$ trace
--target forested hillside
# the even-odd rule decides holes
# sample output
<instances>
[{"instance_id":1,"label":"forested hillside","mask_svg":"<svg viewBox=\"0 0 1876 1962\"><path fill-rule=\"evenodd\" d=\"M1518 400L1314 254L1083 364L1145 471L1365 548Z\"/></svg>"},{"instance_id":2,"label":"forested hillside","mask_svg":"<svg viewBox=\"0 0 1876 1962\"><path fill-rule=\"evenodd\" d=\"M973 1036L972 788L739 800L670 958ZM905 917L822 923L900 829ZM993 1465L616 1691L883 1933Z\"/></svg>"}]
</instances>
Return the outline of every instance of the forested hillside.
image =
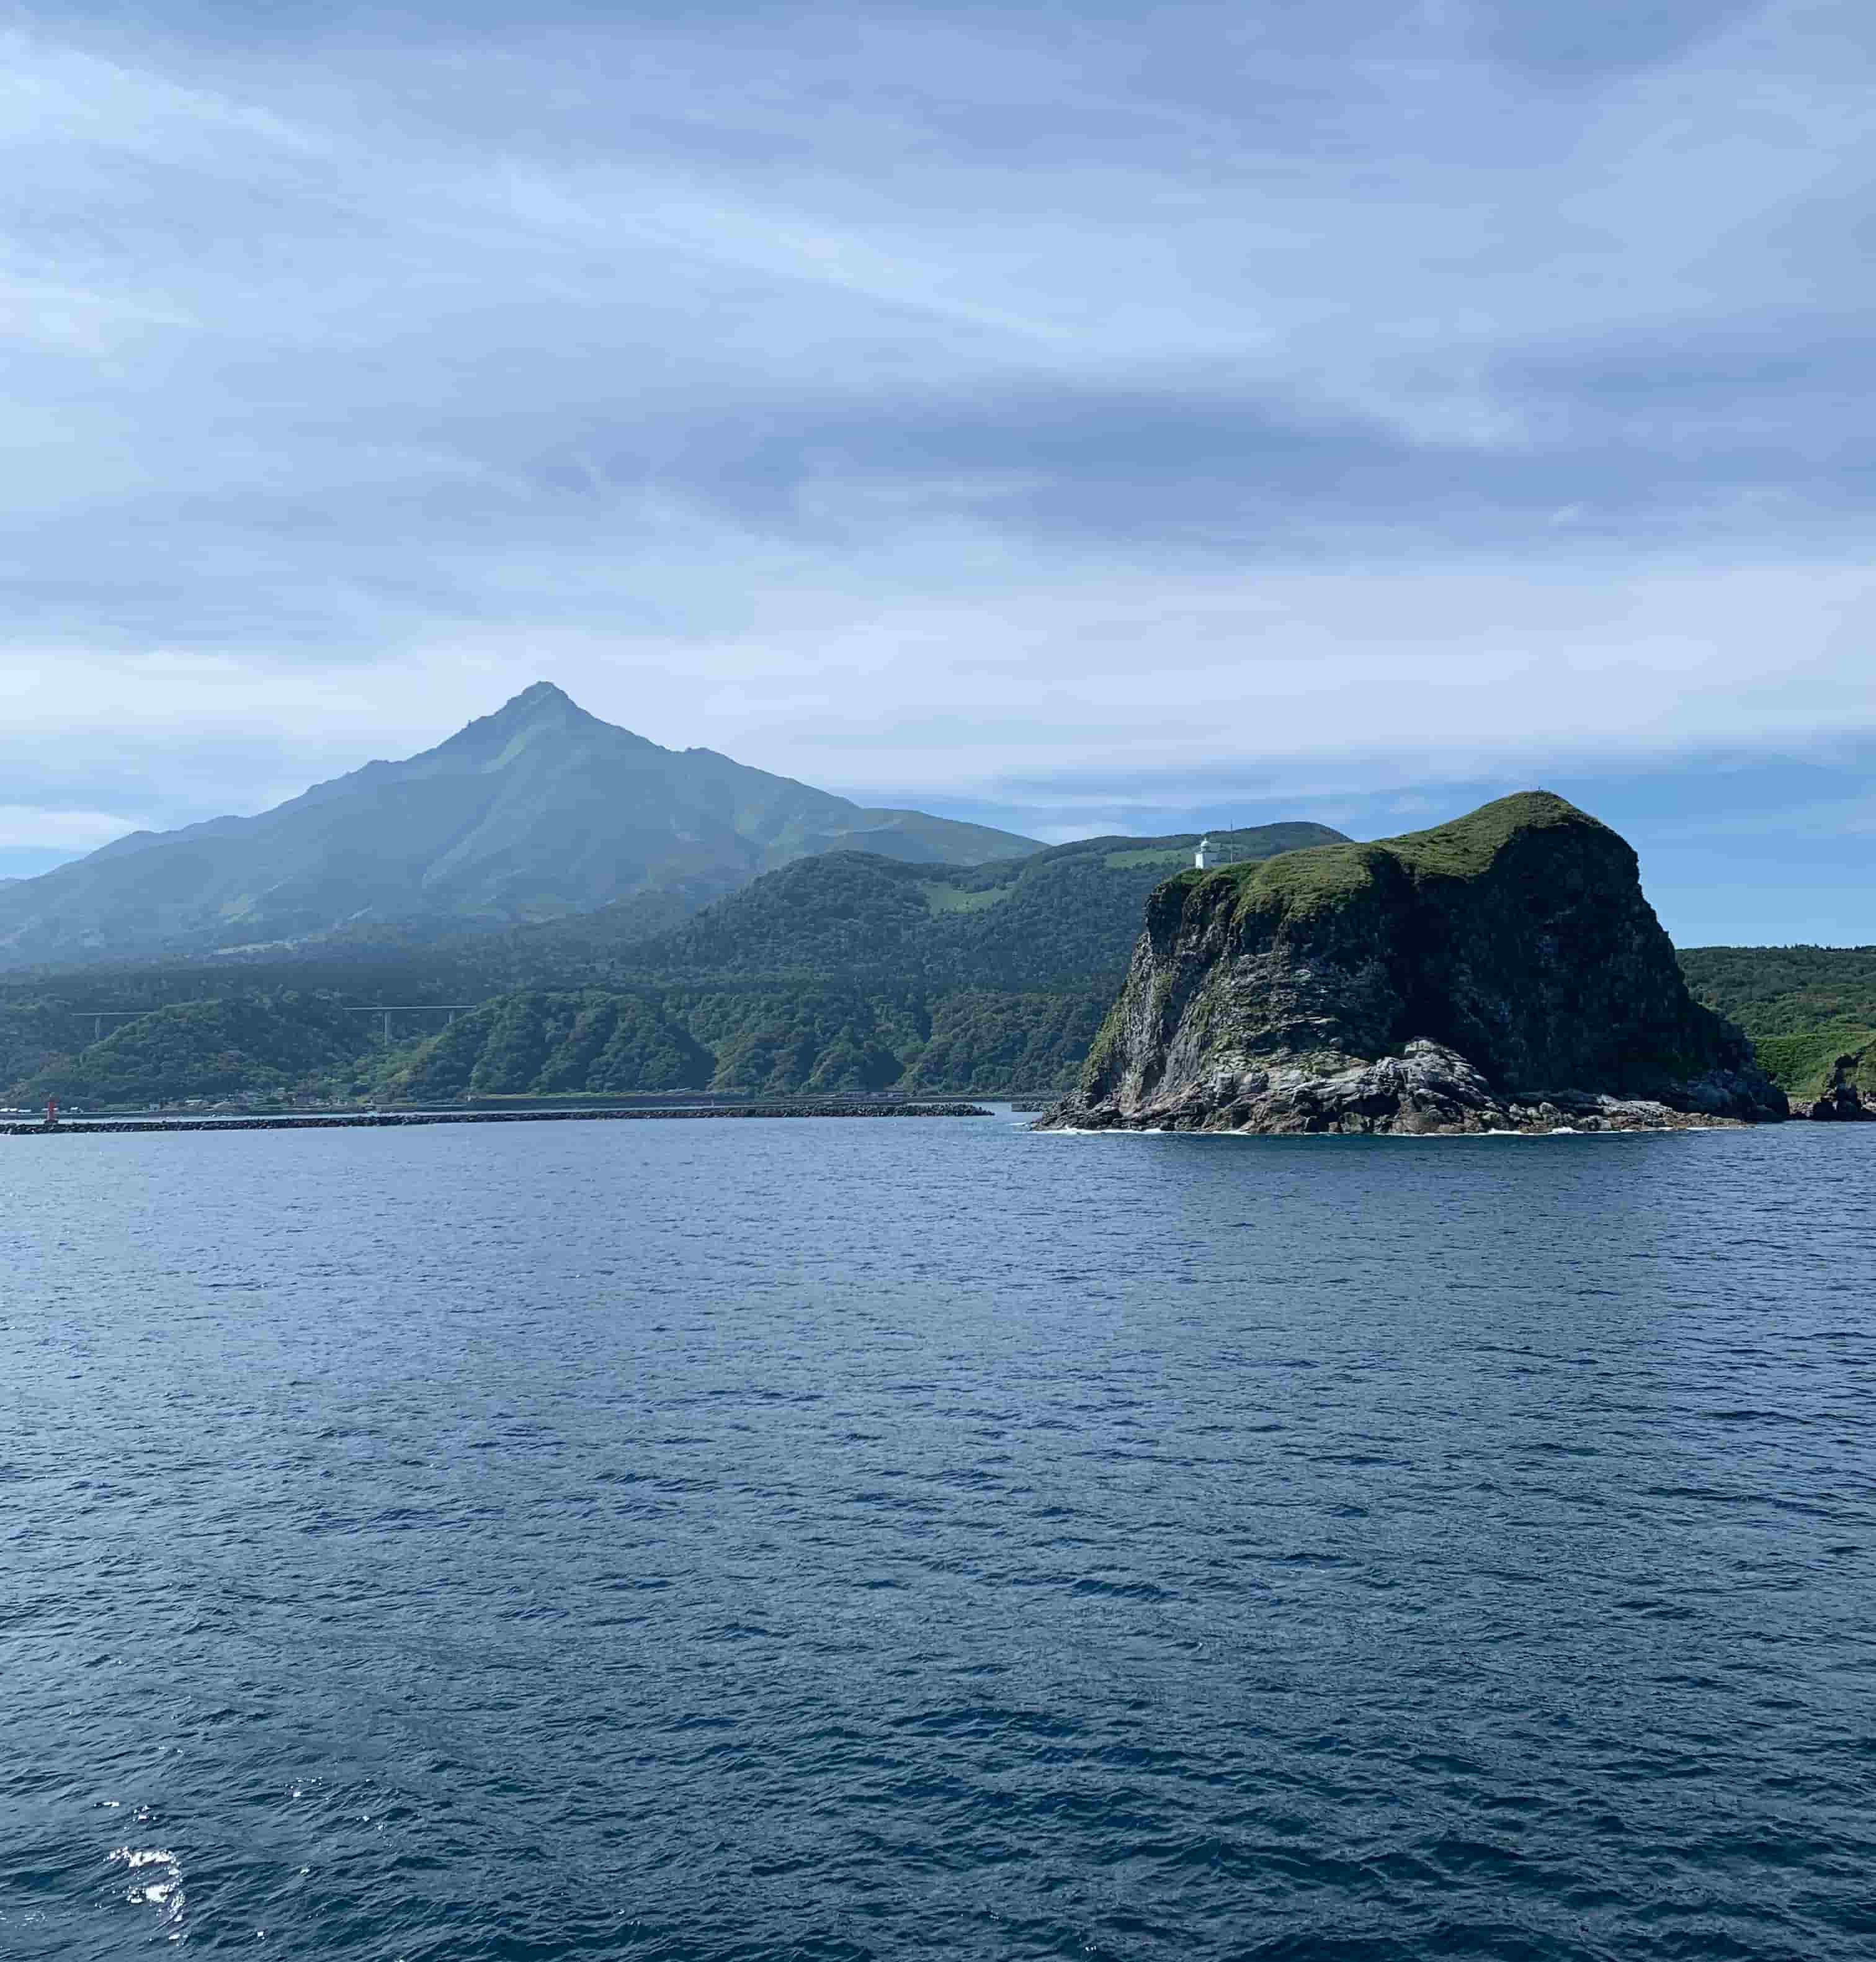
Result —
<instances>
[{"instance_id":1,"label":"forested hillside","mask_svg":"<svg viewBox=\"0 0 1876 1962\"><path fill-rule=\"evenodd\" d=\"M671 933L610 947L580 922L531 938L557 945L563 975L578 949L604 986L577 993L534 989L509 992L432 1040L387 1081L392 1094L415 1097L706 1087L777 1094L843 1090L1057 1091L1071 1084L1130 954L1147 892L1189 858L1195 840L1102 838L976 868L922 867L859 852L826 854L773 872ZM1338 836L1321 826L1283 825L1216 836L1220 858L1260 858Z\"/></svg>"},{"instance_id":2,"label":"forested hillside","mask_svg":"<svg viewBox=\"0 0 1876 1962\"><path fill-rule=\"evenodd\" d=\"M69 1102L151 1103L250 1093L327 1094L353 1085L369 1044L369 1022L324 997L289 992L268 998L226 999L173 1005L122 1024L75 1055L46 1056L20 1089L31 1101L54 1096Z\"/></svg>"},{"instance_id":3,"label":"forested hillside","mask_svg":"<svg viewBox=\"0 0 1876 1962\"><path fill-rule=\"evenodd\" d=\"M850 851L783 867L677 931L646 938L630 906L510 933L367 942L323 941L317 954L99 970L14 986L0 1001L0 1066L17 1096L93 1103L158 1103L191 1097L379 1094L420 1099L705 1088L789 1095L799 1091L1058 1091L1070 1085L1115 989L1151 887L1190 858L1194 836L1096 839L981 869L916 864ZM1329 836L1317 825L1219 835L1220 855L1258 855ZM445 1015L401 1011L387 1044L377 1021L343 1011L365 1002L472 1005L444 1029ZM97 1040L94 1015L144 1012Z\"/></svg>"},{"instance_id":4,"label":"forested hillside","mask_svg":"<svg viewBox=\"0 0 1876 1962\"><path fill-rule=\"evenodd\" d=\"M383 1094L420 1098L715 1088L766 1094L840 1090L1051 1092L1069 1088L1118 986L1148 891L1188 862L1194 838L1090 839L978 869L911 864L852 852L808 858L766 876L675 930L646 938L611 910L509 934L324 951L324 957L88 970L0 990L0 1074L18 1101L49 1094L89 1104L250 1094ZM1876 1046L1876 949L1709 947L1680 956L1693 992L1744 1027L1786 1090L1808 1094L1838 1055ZM1281 826L1220 838L1227 861L1320 839L1319 826ZM341 1010L367 1002L469 1004L473 1013L400 1014L387 1045L379 1022ZM96 1013L145 1012L97 1039Z\"/></svg>"},{"instance_id":5,"label":"forested hillside","mask_svg":"<svg viewBox=\"0 0 1876 1962\"><path fill-rule=\"evenodd\" d=\"M443 1033L421 1046L413 1059L391 1076L389 1086L401 1094L422 1100L581 1090L595 1091L662 1091L706 1085L714 1071L713 1059L653 1001L595 992L555 994L530 991L501 996L456 1021Z\"/></svg>"},{"instance_id":6,"label":"forested hillside","mask_svg":"<svg viewBox=\"0 0 1876 1962\"><path fill-rule=\"evenodd\" d=\"M719 1088L784 1094L808 1088L1054 1091L1071 1083L1130 953L1147 893L1190 859L1197 835L1090 839L978 868L910 864L872 853L839 852L802 860L763 877L678 929L647 938L643 909L629 905L499 935L331 937L313 949L47 977L0 995L0 1056L8 1083L93 1102L328 1088L336 1095L361 1085L415 1098ZM260 1031L297 1001L470 1005L446 1031L438 1015L402 1015L388 1047L368 1020L314 1012L326 1041L351 1042L308 1077L290 1031ZM244 1034L184 1067L175 1018L132 1023L101 1044L91 1040L91 1015L194 1007L231 1012L239 1002ZM1318 825L1282 825L1214 836L1219 858L1258 857L1338 836Z\"/></svg>"},{"instance_id":7,"label":"forested hillside","mask_svg":"<svg viewBox=\"0 0 1876 1962\"><path fill-rule=\"evenodd\" d=\"M767 1095L885 1090L967 1091L1064 1088L1073 1078L1106 1005L1105 992L1023 995L963 989L933 997L918 989L869 993L828 983L618 993L523 991L498 998L400 1059L382 1078L388 1094L423 1102L461 1097L713 1089Z\"/></svg>"},{"instance_id":8,"label":"forested hillside","mask_svg":"<svg viewBox=\"0 0 1876 1962\"><path fill-rule=\"evenodd\" d=\"M1190 863L1195 838L1157 839L1109 837L1079 841L1019 859L972 868L917 867L855 852L822 855L764 877L674 931L614 950L615 970L671 976L891 973L931 983L1023 989L1081 986L1095 976L1119 976L1137 935L1146 896L1162 880ZM1215 862L1262 860L1287 851L1341 839L1341 834L1315 824L1284 824L1214 835Z\"/></svg>"},{"instance_id":9,"label":"forested hillside","mask_svg":"<svg viewBox=\"0 0 1876 1962\"><path fill-rule=\"evenodd\" d=\"M1679 957L1692 993L1741 1026L1752 1038L1762 1063L1791 1095L1807 1098L1819 1094L1839 1056L1863 1054L1862 1066L1854 1079L1865 1089L1876 1092L1876 945L1846 948L1798 945L1783 947L1712 947L1683 950Z\"/></svg>"}]
</instances>

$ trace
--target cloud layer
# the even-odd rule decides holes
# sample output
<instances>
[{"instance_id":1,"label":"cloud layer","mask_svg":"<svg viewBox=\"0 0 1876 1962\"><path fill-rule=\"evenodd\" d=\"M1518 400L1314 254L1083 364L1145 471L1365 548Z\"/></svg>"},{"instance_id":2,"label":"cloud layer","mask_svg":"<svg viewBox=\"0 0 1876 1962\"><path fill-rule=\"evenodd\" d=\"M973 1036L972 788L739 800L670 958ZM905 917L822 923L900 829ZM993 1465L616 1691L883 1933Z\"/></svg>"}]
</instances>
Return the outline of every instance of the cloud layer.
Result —
<instances>
[{"instance_id":1,"label":"cloud layer","mask_svg":"<svg viewBox=\"0 0 1876 1962\"><path fill-rule=\"evenodd\" d=\"M1226 6L660 10L183 6L16 11L0 40L0 411L16 465L0 482L10 870L90 845L100 811L157 825L263 805L371 755L416 747L542 675L611 720L847 790L1044 829L1152 827L1226 799L1281 807L1566 776L1644 813L1728 756L1770 772L1768 813L1856 807L1858 744L1872 735L1867 545L1876 432L1868 334L1876 24L1838 0L1584 5L1258 2ZM1853 905L1785 927L1866 940ZM1783 938L1772 882L1741 926Z\"/></svg>"}]
</instances>

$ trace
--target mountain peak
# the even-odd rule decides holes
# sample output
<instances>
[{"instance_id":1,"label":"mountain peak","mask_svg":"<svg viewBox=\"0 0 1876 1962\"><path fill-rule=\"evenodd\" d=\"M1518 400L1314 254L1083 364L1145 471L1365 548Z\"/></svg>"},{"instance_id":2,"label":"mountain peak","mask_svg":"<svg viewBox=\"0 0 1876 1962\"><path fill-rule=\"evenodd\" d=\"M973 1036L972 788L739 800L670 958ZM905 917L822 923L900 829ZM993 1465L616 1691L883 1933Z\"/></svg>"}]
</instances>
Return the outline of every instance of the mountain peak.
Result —
<instances>
[{"instance_id":1,"label":"mountain peak","mask_svg":"<svg viewBox=\"0 0 1876 1962\"><path fill-rule=\"evenodd\" d=\"M472 719L439 747L451 756L502 749L516 739L537 732L589 731L612 727L585 711L557 685L542 679L530 685L488 715ZM627 731L615 730L620 738L641 741Z\"/></svg>"},{"instance_id":2,"label":"mountain peak","mask_svg":"<svg viewBox=\"0 0 1876 1962\"><path fill-rule=\"evenodd\" d=\"M582 716L586 714L557 685L541 679L518 692L486 720L496 722L535 717L547 711L563 711Z\"/></svg>"},{"instance_id":3,"label":"mountain peak","mask_svg":"<svg viewBox=\"0 0 1876 1962\"><path fill-rule=\"evenodd\" d=\"M930 816L895 823L890 842L882 839L881 818L831 794L718 757L684 756L587 712L551 682L539 680L419 756L368 763L257 816L216 818L178 832L129 838L88 858L6 889L0 909L0 969L52 960L104 958L319 937L356 925L451 920L484 928L593 909L649 893L659 898L659 925L787 860L855 844L933 862L972 862L1029 847L1014 836Z\"/></svg>"}]
</instances>

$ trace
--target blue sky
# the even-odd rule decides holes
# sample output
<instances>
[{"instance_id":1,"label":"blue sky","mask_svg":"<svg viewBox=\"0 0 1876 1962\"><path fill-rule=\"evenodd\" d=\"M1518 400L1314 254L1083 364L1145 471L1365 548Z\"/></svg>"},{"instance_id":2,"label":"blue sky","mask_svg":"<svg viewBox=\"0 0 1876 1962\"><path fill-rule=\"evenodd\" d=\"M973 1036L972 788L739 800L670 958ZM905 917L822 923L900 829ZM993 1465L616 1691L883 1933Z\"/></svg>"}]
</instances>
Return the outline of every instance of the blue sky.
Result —
<instances>
[{"instance_id":1,"label":"blue sky","mask_svg":"<svg viewBox=\"0 0 1876 1962\"><path fill-rule=\"evenodd\" d=\"M0 871L37 871L130 828L260 808L370 757L420 748L540 676L661 743L709 746L857 797L983 817L1048 838L1306 814L1374 836L1535 782L1562 790L1627 831L1678 939L1874 941L1876 347L1868 331L1876 203L1876 17L1865 5L1510 0L917 8L102 5L0 11L0 406L14 465L1 481Z\"/></svg>"}]
</instances>

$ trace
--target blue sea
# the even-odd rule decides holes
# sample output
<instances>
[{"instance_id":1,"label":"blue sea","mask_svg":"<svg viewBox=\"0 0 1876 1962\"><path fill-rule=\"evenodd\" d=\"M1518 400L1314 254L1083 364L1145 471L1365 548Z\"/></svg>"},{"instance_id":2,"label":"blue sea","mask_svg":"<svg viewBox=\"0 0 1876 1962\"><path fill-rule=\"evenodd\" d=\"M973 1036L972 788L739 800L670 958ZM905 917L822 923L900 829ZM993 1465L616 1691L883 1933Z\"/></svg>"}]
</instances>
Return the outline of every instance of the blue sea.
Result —
<instances>
[{"instance_id":1,"label":"blue sea","mask_svg":"<svg viewBox=\"0 0 1876 1962\"><path fill-rule=\"evenodd\" d=\"M401 1962L811 1958L1727 1958L1816 1962L1876 1954L1876 1129L1428 1141L1033 1136L1005 1113L986 1120L608 1123L0 1141L0 1955L84 1962L183 1950Z\"/></svg>"}]
</instances>

